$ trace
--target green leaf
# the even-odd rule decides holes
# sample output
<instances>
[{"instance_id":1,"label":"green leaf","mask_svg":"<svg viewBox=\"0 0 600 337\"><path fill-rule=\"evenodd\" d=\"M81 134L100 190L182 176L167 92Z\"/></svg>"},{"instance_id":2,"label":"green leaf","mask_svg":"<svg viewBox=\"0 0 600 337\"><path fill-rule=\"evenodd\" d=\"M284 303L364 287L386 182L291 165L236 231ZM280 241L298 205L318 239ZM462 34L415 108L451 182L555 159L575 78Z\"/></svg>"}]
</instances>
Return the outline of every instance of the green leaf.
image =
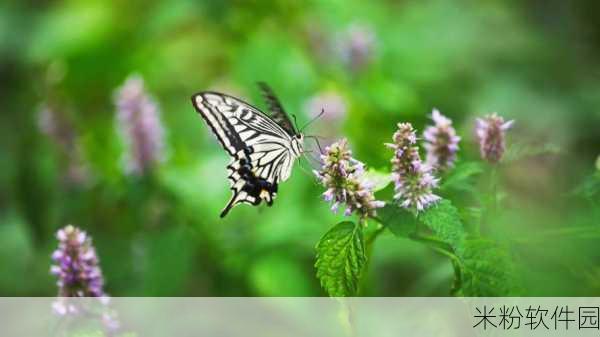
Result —
<instances>
[{"instance_id":1,"label":"green leaf","mask_svg":"<svg viewBox=\"0 0 600 337\"><path fill-rule=\"evenodd\" d=\"M434 249L450 257L455 267L458 294L465 296L502 296L518 294L520 289L516 277L516 272L508 248L493 241L480 239L476 240L468 239L458 209L448 200L442 200L418 215L416 219L411 212L392 203L388 204L383 208L378 210L378 221L392 231L396 236L405 237L428 244ZM421 233L416 233L417 222L422 226L428 228L435 236L428 236Z\"/></svg>"},{"instance_id":2,"label":"green leaf","mask_svg":"<svg viewBox=\"0 0 600 337\"><path fill-rule=\"evenodd\" d=\"M417 218L408 210L393 203L387 203L384 207L377 210L377 221L388 228L395 236L402 237L409 237L409 235L415 232L417 227Z\"/></svg>"},{"instance_id":3,"label":"green leaf","mask_svg":"<svg viewBox=\"0 0 600 337\"><path fill-rule=\"evenodd\" d=\"M317 245L317 258L315 266L317 270L317 275L323 287L330 296L351 296L356 295L362 271L366 261L365 249L362 228L360 224L355 224L351 222L341 222L336 225L323 236Z\"/></svg>"},{"instance_id":4,"label":"green leaf","mask_svg":"<svg viewBox=\"0 0 600 337\"><path fill-rule=\"evenodd\" d=\"M441 187L442 190L447 190L470 191L473 189L474 179L477 175L481 174L484 170L482 164L478 162L465 162L459 164L451 171L448 174L443 180Z\"/></svg>"},{"instance_id":5,"label":"green leaf","mask_svg":"<svg viewBox=\"0 0 600 337\"><path fill-rule=\"evenodd\" d=\"M458 211L449 200L441 200L419 215L418 220L432 230L438 238L451 245L455 249L460 248L465 237L465 231Z\"/></svg>"},{"instance_id":6,"label":"green leaf","mask_svg":"<svg viewBox=\"0 0 600 337\"><path fill-rule=\"evenodd\" d=\"M479 239L477 240L465 240L461 248L457 250L457 254L462 262L462 271L463 275L462 286L462 296L517 296L520 292L516 276L517 274L513 262L513 258L509 253L508 248L490 240Z\"/></svg>"},{"instance_id":7,"label":"green leaf","mask_svg":"<svg viewBox=\"0 0 600 337\"><path fill-rule=\"evenodd\" d=\"M460 294L464 296L504 296L517 294L519 290L515 276L516 272L508 248L494 241L481 239L468 239L458 211L449 200L442 200L419 216L419 220L433 231L438 238L449 244L457 258L461 274L460 280L461 284Z\"/></svg>"},{"instance_id":8,"label":"green leaf","mask_svg":"<svg viewBox=\"0 0 600 337\"><path fill-rule=\"evenodd\" d=\"M363 177L366 181L370 182L373 186L372 191L374 192L382 190L388 186L392 180L390 172L382 172L374 169L370 169L366 171Z\"/></svg>"}]
</instances>

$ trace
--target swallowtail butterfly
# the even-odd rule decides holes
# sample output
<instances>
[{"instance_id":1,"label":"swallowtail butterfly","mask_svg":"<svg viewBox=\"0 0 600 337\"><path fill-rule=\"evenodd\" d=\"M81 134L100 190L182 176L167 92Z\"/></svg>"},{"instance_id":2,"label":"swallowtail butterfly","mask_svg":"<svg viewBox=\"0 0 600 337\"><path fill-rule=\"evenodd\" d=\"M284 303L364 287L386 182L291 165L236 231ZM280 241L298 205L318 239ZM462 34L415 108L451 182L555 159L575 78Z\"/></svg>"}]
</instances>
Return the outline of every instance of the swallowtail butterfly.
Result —
<instances>
[{"instance_id":1,"label":"swallowtail butterfly","mask_svg":"<svg viewBox=\"0 0 600 337\"><path fill-rule=\"evenodd\" d=\"M192 96L192 102L195 108L210 127L223 147L231 157L231 161L227 167L230 184L233 195L219 216L224 217L233 207L241 203L259 205L263 200L271 207L278 189L278 185L289 178L295 160L303 154L303 135L294 126L271 89L265 83L258 83L270 110L270 115L266 114L253 106L241 100L225 94L214 92L201 92Z\"/></svg>"}]
</instances>

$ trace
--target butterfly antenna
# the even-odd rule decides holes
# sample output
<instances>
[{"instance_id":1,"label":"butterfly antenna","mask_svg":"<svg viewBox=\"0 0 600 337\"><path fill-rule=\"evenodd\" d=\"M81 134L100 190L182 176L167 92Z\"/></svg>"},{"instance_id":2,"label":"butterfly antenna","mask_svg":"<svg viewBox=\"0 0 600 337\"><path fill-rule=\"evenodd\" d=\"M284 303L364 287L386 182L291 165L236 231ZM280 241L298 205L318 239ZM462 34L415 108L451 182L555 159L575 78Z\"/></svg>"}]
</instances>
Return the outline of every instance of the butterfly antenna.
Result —
<instances>
[{"instance_id":1,"label":"butterfly antenna","mask_svg":"<svg viewBox=\"0 0 600 337\"><path fill-rule=\"evenodd\" d=\"M300 130L301 133L306 127L307 127L315 121L321 117L322 117L325 112L323 108L320 113L316 116L313 118L303 126Z\"/></svg>"}]
</instances>

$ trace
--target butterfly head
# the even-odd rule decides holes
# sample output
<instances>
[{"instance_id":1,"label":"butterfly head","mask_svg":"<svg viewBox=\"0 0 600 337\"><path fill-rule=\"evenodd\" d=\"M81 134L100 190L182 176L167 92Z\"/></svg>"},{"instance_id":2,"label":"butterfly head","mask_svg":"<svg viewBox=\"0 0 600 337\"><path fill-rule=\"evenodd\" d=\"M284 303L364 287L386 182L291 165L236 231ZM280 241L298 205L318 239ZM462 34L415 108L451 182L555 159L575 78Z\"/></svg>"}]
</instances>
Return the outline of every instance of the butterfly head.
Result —
<instances>
[{"instance_id":1,"label":"butterfly head","mask_svg":"<svg viewBox=\"0 0 600 337\"><path fill-rule=\"evenodd\" d=\"M297 157L300 157L302 154L304 150L303 149L304 136L302 133L298 133L292 138L291 145L292 150L293 154Z\"/></svg>"}]
</instances>

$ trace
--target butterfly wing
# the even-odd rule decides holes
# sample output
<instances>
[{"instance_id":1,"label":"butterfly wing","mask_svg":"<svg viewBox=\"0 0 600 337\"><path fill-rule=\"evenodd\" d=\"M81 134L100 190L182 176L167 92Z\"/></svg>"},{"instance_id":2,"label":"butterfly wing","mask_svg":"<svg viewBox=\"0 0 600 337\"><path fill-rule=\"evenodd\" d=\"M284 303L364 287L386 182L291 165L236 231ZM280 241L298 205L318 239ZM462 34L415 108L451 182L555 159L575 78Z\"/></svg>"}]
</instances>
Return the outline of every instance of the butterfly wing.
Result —
<instances>
[{"instance_id":1,"label":"butterfly wing","mask_svg":"<svg viewBox=\"0 0 600 337\"><path fill-rule=\"evenodd\" d=\"M240 203L248 203L256 206L264 199L270 206L277 192L278 184L288 178L291 172L294 159L290 147L292 139L285 130L256 108L238 99L224 94L209 92L203 92L193 96L192 100L196 109L211 128L219 141L232 158L230 163L227 167L233 196L221 214L223 218L231 208Z\"/></svg>"},{"instance_id":2,"label":"butterfly wing","mask_svg":"<svg viewBox=\"0 0 600 337\"><path fill-rule=\"evenodd\" d=\"M258 85L262 92L264 98L267 103L269 110L271 113L271 119L273 120L289 134L287 135L293 136L297 134L297 132L293 124L289 118L283 107L276 96L271 88L267 84L263 82L259 82Z\"/></svg>"}]
</instances>

